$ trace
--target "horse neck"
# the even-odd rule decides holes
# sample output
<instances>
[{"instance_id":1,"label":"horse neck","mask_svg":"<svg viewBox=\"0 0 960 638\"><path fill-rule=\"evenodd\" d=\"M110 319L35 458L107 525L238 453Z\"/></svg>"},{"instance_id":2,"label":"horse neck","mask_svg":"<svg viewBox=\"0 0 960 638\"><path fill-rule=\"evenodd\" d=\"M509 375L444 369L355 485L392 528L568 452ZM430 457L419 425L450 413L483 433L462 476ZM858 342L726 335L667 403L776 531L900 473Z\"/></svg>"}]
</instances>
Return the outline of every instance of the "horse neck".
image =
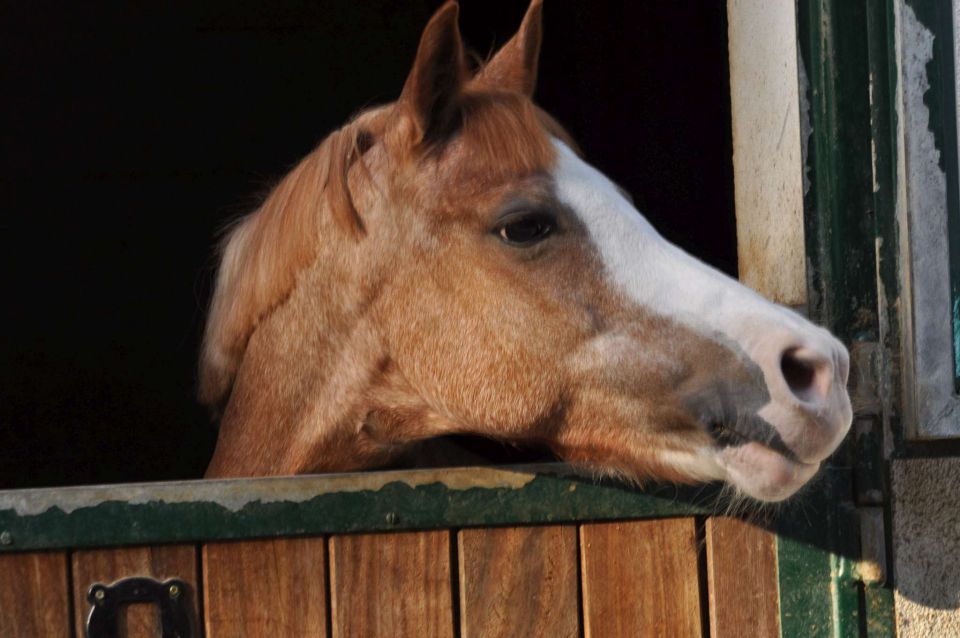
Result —
<instances>
[{"instance_id":1,"label":"horse neck","mask_svg":"<svg viewBox=\"0 0 960 638\"><path fill-rule=\"evenodd\" d=\"M351 429L356 430L363 418L365 390L377 375L382 350L369 314L369 290L362 289L353 242L326 241L312 266L300 273L288 298L260 321L245 348L221 422L216 452L206 475L213 477L298 473L318 469L350 469L337 466L347 461L349 456L339 453ZM365 459L348 459L359 464Z\"/></svg>"}]
</instances>

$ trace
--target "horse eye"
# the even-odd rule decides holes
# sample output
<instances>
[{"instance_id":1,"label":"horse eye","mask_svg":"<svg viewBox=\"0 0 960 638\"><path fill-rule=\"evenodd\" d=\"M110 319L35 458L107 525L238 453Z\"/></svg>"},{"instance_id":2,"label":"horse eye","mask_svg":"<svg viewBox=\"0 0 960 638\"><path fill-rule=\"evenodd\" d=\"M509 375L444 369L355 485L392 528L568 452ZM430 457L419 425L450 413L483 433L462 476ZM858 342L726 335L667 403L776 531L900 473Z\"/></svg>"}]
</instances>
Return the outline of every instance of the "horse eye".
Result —
<instances>
[{"instance_id":1,"label":"horse eye","mask_svg":"<svg viewBox=\"0 0 960 638\"><path fill-rule=\"evenodd\" d=\"M549 217L541 215L531 215L503 223L496 230L498 235L507 244L518 246L526 246L541 241L551 234L555 226L554 221Z\"/></svg>"}]
</instances>

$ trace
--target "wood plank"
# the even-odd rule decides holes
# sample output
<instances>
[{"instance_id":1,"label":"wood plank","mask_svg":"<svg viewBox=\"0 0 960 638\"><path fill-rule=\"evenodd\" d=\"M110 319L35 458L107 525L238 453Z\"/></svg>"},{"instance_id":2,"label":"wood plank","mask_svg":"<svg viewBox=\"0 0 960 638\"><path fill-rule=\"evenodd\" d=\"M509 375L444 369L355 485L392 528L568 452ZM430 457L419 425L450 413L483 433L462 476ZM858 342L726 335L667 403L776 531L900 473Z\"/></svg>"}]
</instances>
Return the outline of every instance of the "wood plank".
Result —
<instances>
[{"instance_id":1,"label":"wood plank","mask_svg":"<svg viewBox=\"0 0 960 638\"><path fill-rule=\"evenodd\" d=\"M36 552L19 554L0 554L0 636L21 636L70 637L69 586L66 552Z\"/></svg>"},{"instance_id":2,"label":"wood plank","mask_svg":"<svg viewBox=\"0 0 960 638\"><path fill-rule=\"evenodd\" d=\"M75 551L72 558L73 574L73 595L75 614L76 636L85 636L85 624L91 608L87 598L87 593L91 585L98 582L108 584L125 577L140 576L162 580L176 577L187 583L186 602L192 607L192 617L196 627L197 611L197 578L196 547L192 545L164 545ZM160 635L160 624L155 605L134 604L126 607L126 613L121 613L121 626L126 625L126 635L121 628L121 634L129 638L155 638Z\"/></svg>"},{"instance_id":3,"label":"wood plank","mask_svg":"<svg viewBox=\"0 0 960 638\"><path fill-rule=\"evenodd\" d=\"M584 625L586 638L603 638L613 636L670 636L697 637L702 635L701 608L695 519L691 518L676 518L639 521L581 525L580 534L582 570Z\"/></svg>"},{"instance_id":4,"label":"wood plank","mask_svg":"<svg viewBox=\"0 0 960 638\"><path fill-rule=\"evenodd\" d=\"M751 636L758 638L776 638L780 637L779 614L779 601L776 556L776 539L773 533L735 518L723 517L710 517L706 525L706 541L711 638L736 638L743 635L744 628L749 626Z\"/></svg>"},{"instance_id":5,"label":"wood plank","mask_svg":"<svg viewBox=\"0 0 960 638\"><path fill-rule=\"evenodd\" d=\"M579 635L577 565L577 531L575 526L557 526L469 529L461 531L458 536L461 638L513 638L518 636L553 638L575 638Z\"/></svg>"},{"instance_id":6,"label":"wood plank","mask_svg":"<svg viewBox=\"0 0 960 638\"><path fill-rule=\"evenodd\" d=\"M450 557L450 533L444 529L439 531L333 536L330 540L332 630L334 638L448 638L454 635Z\"/></svg>"},{"instance_id":7,"label":"wood plank","mask_svg":"<svg viewBox=\"0 0 960 638\"><path fill-rule=\"evenodd\" d=\"M327 637L327 607L326 598L325 539L321 537L215 543L203 545L203 578L206 638L257 638L262 636L300 638L307 636L322 638Z\"/></svg>"}]
</instances>

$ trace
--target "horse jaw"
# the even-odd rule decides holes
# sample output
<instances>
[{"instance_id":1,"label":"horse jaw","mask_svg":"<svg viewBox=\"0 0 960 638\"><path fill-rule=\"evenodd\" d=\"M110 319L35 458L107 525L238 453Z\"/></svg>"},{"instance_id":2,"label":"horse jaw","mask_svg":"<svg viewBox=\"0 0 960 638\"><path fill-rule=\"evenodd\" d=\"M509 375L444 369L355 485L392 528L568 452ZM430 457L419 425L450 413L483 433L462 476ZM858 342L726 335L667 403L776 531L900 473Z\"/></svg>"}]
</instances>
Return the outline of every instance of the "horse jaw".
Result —
<instances>
[{"instance_id":1,"label":"horse jaw","mask_svg":"<svg viewBox=\"0 0 960 638\"><path fill-rule=\"evenodd\" d=\"M712 402L711 392L720 392L721 380L730 370L714 370L717 388L706 387L690 408L702 420L727 416L731 422L720 424L737 435L734 444L699 445L688 451L657 451L656 460L690 480L723 479L751 497L772 502L789 497L815 474L821 462L834 451L850 427L852 413L845 385L850 362L845 347L825 330L785 308L772 303L732 279L692 257L663 239L607 178L579 158L562 142L554 141L558 156L552 174L558 199L574 211L587 230L612 287L640 311L661 317L726 350L733 365L758 370L755 391L766 403L752 407L748 414L721 415L696 406ZM739 422L743 415L758 426L753 433ZM700 422L705 432L713 423Z\"/></svg>"}]
</instances>

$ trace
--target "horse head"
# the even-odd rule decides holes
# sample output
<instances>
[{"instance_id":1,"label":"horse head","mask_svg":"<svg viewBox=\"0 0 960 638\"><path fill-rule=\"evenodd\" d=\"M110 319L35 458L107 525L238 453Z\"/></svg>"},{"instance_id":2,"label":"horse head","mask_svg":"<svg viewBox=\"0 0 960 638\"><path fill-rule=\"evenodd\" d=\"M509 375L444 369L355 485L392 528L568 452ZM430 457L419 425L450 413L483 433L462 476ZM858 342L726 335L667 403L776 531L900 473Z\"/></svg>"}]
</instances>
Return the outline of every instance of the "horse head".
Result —
<instances>
[{"instance_id":1,"label":"horse head","mask_svg":"<svg viewBox=\"0 0 960 638\"><path fill-rule=\"evenodd\" d=\"M850 427L851 409L845 385L850 365L846 348L829 333L690 256L661 237L610 180L583 160L562 128L532 102L541 34L541 1L533 0L518 33L477 73L467 69L453 2L441 7L426 27L411 71L397 102L363 113L327 139L282 180L257 212L240 221L226 238L201 359L201 400L221 411L220 435L208 477L357 469L385 463L418 441L453 432L548 446L564 460L638 480L650 478L688 482L723 480L756 499L776 501L788 497L813 476Z\"/></svg>"}]
</instances>

